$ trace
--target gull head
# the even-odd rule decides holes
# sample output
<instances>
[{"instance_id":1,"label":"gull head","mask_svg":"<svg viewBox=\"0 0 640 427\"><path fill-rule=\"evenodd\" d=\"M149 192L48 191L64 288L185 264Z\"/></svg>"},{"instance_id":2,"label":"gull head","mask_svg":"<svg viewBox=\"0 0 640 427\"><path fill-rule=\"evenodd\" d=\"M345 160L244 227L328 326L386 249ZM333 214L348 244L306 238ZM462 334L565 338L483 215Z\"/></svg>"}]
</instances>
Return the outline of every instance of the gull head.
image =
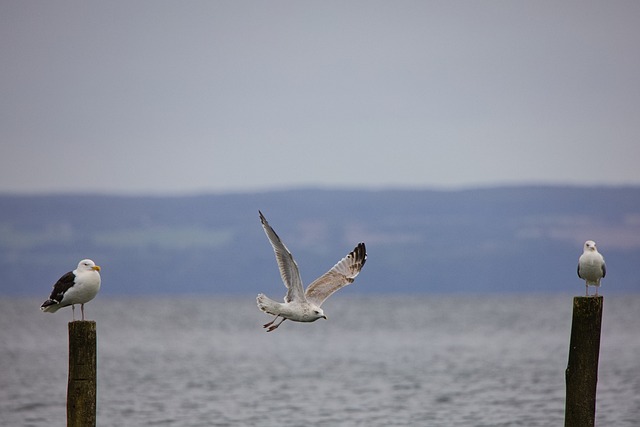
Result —
<instances>
[{"instance_id":1,"label":"gull head","mask_svg":"<svg viewBox=\"0 0 640 427\"><path fill-rule=\"evenodd\" d=\"M100 266L98 266L90 259L84 259L79 262L78 267L77 266L78 271L99 271L101 270Z\"/></svg>"},{"instance_id":2,"label":"gull head","mask_svg":"<svg viewBox=\"0 0 640 427\"><path fill-rule=\"evenodd\" d=\"M589 240L585 242L584 246L584 250L585 252L589 251L592 252L596 252L597 250L595 241Z\"/></svg>"},{"instance_id":3,"label":"gull head","mask_svg":"<svg viewBox=\"0 0 640 427\"><path fill-rule=\"evenodd\" d=\"M312 308L312 313L315 318L315 320L322 318L323 318L326 320L327 318L323 311L320 307L315 306L313 307Z\"/></svg>"}]
</instances>

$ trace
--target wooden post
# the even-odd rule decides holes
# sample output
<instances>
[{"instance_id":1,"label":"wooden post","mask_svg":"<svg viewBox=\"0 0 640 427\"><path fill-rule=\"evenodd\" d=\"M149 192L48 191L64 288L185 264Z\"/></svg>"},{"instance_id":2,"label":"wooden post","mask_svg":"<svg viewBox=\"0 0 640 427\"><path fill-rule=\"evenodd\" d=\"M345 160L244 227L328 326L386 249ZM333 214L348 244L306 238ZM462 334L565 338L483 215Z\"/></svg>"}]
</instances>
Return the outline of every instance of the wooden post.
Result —
<instances>
[{"instance_id":1,"label":"wooden post","mask_svg":"<svg viewBox=\"0 0 640 427\"><path fill-rule=\"evenodd\" d=\"M96 321L75 321L69 323L69 368L67 398L67 427L96 427L96 402L97 398L96 377Z\"/></svg>"},{"instance_id":2,"label":"wooden post","mask_svg":"<svg viewBox=\"0 0 640 427\"><path fill-rule=\"evenodd\" d=\"M590 296L588 297L574 297L573 304L573 313L568 364L565 374L566 385L565 427L593 427L595 423L596 395L603 301L603 296Z\"/></svg>"}]
</instances>

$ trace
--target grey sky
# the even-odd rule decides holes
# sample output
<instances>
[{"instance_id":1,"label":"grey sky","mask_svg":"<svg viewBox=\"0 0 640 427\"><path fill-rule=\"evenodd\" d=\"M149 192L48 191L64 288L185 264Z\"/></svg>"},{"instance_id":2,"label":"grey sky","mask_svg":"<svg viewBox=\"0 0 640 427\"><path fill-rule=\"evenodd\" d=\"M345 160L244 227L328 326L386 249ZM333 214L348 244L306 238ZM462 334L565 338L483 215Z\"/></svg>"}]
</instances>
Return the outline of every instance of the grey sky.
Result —
<instances>
[{"instance_id":1,"label":"grey sky","mask_svg":"<svg viewBox=\"0 0 640 427\"><path fill-rule=\"evenodd\" d=\"M471 187L498 184L541 183L640 184L640 2L492 1L153 1L0 1L0 191L82 191L179 193L184 192L244 190L313 185L339 187Z\"/></svg>"}]
</instances>

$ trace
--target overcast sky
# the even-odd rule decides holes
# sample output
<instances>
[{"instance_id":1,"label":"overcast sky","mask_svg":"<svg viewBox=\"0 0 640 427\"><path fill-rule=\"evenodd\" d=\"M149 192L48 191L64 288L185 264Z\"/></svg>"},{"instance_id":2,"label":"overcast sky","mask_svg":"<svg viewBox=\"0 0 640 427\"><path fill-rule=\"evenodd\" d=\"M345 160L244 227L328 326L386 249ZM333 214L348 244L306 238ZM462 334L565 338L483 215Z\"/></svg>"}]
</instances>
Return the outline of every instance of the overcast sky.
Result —
<instances>
[{"instance_id":1,"label":"overcast sky","mask_svg":"<svg viewBox=\"0 0 640 427\"><path fill-rule=\"evenodd\" d=\"M301 1L0 1L0 192L90 191L116 193L188 193L214 191L241 191L304 186L364 188L399 187L453 188L528 183L640 184L640 2L632 1Z\"/></svg>"}]
</instances>

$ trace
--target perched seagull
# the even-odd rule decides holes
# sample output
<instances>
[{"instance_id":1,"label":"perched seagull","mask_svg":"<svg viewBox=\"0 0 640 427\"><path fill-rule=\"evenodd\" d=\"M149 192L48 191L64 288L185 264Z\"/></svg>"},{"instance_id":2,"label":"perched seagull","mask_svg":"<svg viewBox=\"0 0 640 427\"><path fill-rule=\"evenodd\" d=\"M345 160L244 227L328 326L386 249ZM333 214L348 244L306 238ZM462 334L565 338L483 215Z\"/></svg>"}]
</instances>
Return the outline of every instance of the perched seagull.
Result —
<instances>
[{"instance_id":1,"label":"perched seagull","mask_svg":"<svg viewBox=\"0 0 640 427\"><path fill-rule=\"evenodd\" d=\"M274 250L282 279L288 290L283 303L279 303L270 299L263 294L257 295L257 306L263 311L277 317L263 326L270 332L274 330L287 319L300 322L313 322L321 318L327 319L320 305L332 294L343 287L353 282L366 262L367 255L364 243L359 243L354 250L336 264L332 268L309 285L305 293L297 264L292 255L269 224L263 214L259 210L260 220ZM279 317L283 319L278 323L274 323Z\"/></svg>"},{"instance_id":2,"label":"perched seagull","mask_svg":"<svg viewBox=\"0 0 640 427\"><path fill-rule=\"evenodd\" d=\"M82 321L84 318L84 304L93 299L97 294L101 286L100 268L91 259L85 259L80 261L76 269L63 275L55 284L49 299L42 304L41 311L53 313L61 308L72 305L73 320L75 321L75 304L81 304Z\"/></svg>"},{"instance_id":3,"label":"perched seagull","mask_svg":"<svg viewBox=\"0 0 640 427\"><path fill-rule=\"evenodd\" d=\"M598 296L598 289L600 285L600 280L606 276L606 266L604 258L598 251L595 242L591 240L585 241L583 254L580 256L577 269L578 276L585 281L586 291L586 296L589 296L588 291L588 286L596 286L596 291L595 296Z\"/></svg>"}]
</instances>

